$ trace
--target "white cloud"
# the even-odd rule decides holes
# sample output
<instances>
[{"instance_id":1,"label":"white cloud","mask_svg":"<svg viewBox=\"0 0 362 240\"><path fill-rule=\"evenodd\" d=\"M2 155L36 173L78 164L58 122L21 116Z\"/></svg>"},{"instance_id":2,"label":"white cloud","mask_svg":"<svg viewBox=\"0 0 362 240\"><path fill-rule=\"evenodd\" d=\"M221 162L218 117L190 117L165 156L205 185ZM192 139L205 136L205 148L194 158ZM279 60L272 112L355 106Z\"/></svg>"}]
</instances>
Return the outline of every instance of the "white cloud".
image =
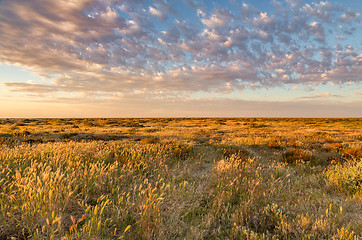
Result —
<instances>
[{"instance_id":1,"label":"white cloud","mask_svg":"<svg viewBox=\"0 0 362 240\"><path fill-rule=\"evenodd\" d=\"M274 23L274 19L273 17L269 17L266 12L262 12L258 15L260 16L254 17L253 24L254 26L259 27L266 24L272 24Z\"/></svg>"},{"instance_id":2,"label":"white cloud","mask_svg":"<svg viewBox=\"0 0 362 240\"><path fill-rule=\"evenodd\" d=\"M151 6L149 8L149 12L153 15L159 17L159 18L161 21L165 21L167 19L167 15L163 13L159 10Z\"/></svg>"},{"instance_id":3,"label":"white cloud","mask_svg":"<svg viewBox=\"0 0 362 240\"><path fill-rule=\"evenodd\" d=\"M112 23L117 19L118 15L115 10L109 7L107 7L105 12L100 14L100 17L105 21L109 23Z\"/></svg>"},{"instance_id":4,"label":"white cloud","mask_svg":"<svg viewBox=\"0 0 362 240\"><path fill-rule=\"evenodd\" d=\"M231 20L232 16L231 12L229 10L223 9L218 8L209 18L206 18L206 15L201 11L200 13L202 17L201 21L204 24L209 28L213 28L222 27L224 26Z\"/></svg>"},{"instance_id":5,"label":"white cloud","mask_svg":"<svg viewBox=\"0 0 362 240\"><path fill-rule=\"evenodd\" d=\"M293 8L295 8L301 5L302 2L299 0L284 0Z\"/></svg>"},{"instance_id":6,"label":"white cloud","mask_svg":"<svg viewBox=\"0 0 362 240\"><path fill-rule=\"evenodd\" d=\"M333 12L338 11L338 7L334 7L330 2L326 1L325 2L321 1L318 5L318 3L312 3L312 7L310 4L306 3L302 8L302 12L309 15L309 16L322 20L331 22L335 14L332 14Z\"/></svg>"},{"instance_id":7,"label":"white cloud","mask_svg":"<svg viewBox=\"0 0 362 240\"><path fill-rule=\"evenodd\" d=\"M348 12L342 14L341 17L342 22L345 22L356 21L354 20L359 21L360 13L349 10Z\"/></svg>"}]
</instances>

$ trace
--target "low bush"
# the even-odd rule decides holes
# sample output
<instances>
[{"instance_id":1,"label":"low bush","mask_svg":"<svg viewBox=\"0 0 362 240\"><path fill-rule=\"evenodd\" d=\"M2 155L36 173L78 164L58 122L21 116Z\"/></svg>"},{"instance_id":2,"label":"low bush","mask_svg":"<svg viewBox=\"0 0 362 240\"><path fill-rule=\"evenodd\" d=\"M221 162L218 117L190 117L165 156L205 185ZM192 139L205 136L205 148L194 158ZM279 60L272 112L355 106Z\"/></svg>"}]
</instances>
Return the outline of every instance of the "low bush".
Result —
<instances>
[{"instance_id":1,"label":"low bush","mask_svg":"<svg viewBox=\"0 0 362 240\"><path fill-rule=\"evenodd\" d=\"M268 147L276 149L282 149L283 147L283 143L279 140L270 140L268 143Z\"/></svg>"},{"instance_id":2,"label":"low bush","mask_svg":"<svg viewBox=\"0 0 362 240\"><path fill-rule=\"evenodd\" d=\"M284 151L282 155L282 159L284 162L291 163L304 162L308 162L312 160L313 159L313 155L311 151L307 150L300 149L296 148L292 148Z\"/></svg>"},{"instance_id":3,"label":"low bush","mask_svg":"<svg viewBox=\"0 0 362 240\"><path fill-rule=\"evenodd\" d=\"M341 190L349 193L353 195L362 195L362 160L354 162L347 162L344 164L339 164L332 167L332 169L327 170L325 174L327 179L333 184L337 186Z\"/></svg>"},{"instance_id":4,"label":"low bush","mask_svg":"<svg viewBox=\"0 0 362 240\"><path fill-rule=\"evenodd\" d=\"M362 158L362 150L359 148L347 148L349 149L345 149L342 153L342 158L345 158L347 160L357 160Z\"/></svg>"},{"instance_id":5,"label":"low bush","mask_svg":"<svg viewBox=\"0 0 362 240\"><path fill-rule=\"evenodd\" d=\"M231 146L224 146L222 149L222 155L224 158L228 158L234 155L236 155L240 157L247 157L251 156L250 152L246 149L243 147L239 146L235 146L229 145Z\"/></svg>"}]
</instances>

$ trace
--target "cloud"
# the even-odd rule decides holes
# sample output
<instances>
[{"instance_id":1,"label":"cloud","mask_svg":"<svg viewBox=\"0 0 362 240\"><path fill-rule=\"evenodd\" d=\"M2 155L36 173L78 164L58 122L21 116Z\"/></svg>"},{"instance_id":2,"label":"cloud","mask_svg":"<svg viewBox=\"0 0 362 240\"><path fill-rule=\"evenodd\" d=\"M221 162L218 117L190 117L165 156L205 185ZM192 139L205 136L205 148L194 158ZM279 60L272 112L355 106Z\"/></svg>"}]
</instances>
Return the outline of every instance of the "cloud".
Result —
<instances>
[{"instance_id":1,"label":"cloud","mask_svg":"<svg viewBox=\"0 0 362 240\"><path fill-rule=\"evenodd\" d=\"M304 5L301 9L301 11L315 18L326 21L332 21L332 17L334 16L333 12L338 11L338 9L337 7L332 5L330 2L326 1L325 2L321 1L318 5L318 3L312 3L312 6L309 4L308 3Z\"/></svg>"},{"instance_id":2,"label":"cloud","mask_svg":"<svg viewBox=\"0 0 362 240\"><path fill-rule=\"evenodd\" d=\"M314 95L301 97L298 99L313 99L326 98L335 97L340 98L343 96L335 94L331 94L330 92L322 92L324 93L319 93Z\"/></svg>"},{"instance_id":3,"label":"cloud","mask_svg":"<svg viewBox=\"0 0 362 240\"><path fill-rule=\"evenodd\" d=\"M144 117L291 117L361 117L361 112L360 110L361 102L344 103L333 101L313 100L281 102L275 101L249 101L234 99L221 99L209 98L187 99L176 98L174 99L143 99L138 96L128 97L126 102L122 97L109 98L107 99L85 99L84 96L75 96L67 99L59 98L54 102L49 102L45 101L31 102L24 101L18 102L9 100L5 101L0 101L0 117L55 117ZM144 106L153 106L147 108Z\"/></svg>"},{"instance_id":4,"label":"cloud","mask_svg":"<svg viewBox=\"0 0 362 240\"><path fill-rule=\"evenodd\" d=\"M250 4L244 3L243 3L240 10L242 17L245 20L247 20L253 16L258 14L259 13L258 9L257 9Z\"/></svg>"},{"instance_id":5,"label":"cloud","mask_svg":"<svg viewBox=\"0 0 362 240\"><path fill-rule=\"evenodd\" d=\"M165 21L167 19L167 15L163 13L157 9L151 6L149 8L149 12L153 15L159 17L161 21Z\"/></svg>"},{"instance_id":6,"label":"cloud","mask_svg":"<svg viewBox=\"0 0 362 240\"><path fill-rule=\"evenodd\" d=\"M201 19L202 23L207 26L207 27L212 29L213 28L222 27L226 25L231 19L233 16L231 12L232 11L226 10L228 9L217 8L211 15L209 18L206 18L204 14Z\"/></svg>"},{"instance_id":7,"label":"cloud","mask_svg":"<svg viewBox=\"0 0 362 240\"><path fill-rule=\"evenodd\" d=\"M193 9L200 9L204 10L206 9L206 5L203 3L201 2L203 1L195 0L184 0L185 4L189 7Z\"/></svg>"},{"instance_id":8,"label":"cloud","mask_svg":"<svg viewBox=\"0 0 362 240\"><path fill-rule=\"evenodd\" d=\"M269 17L266 12L260 12L259 16L255 17L254 18L252 24L257 27L261 27L261 26L269 24L273 24L274 22L274 17Z\"/></svg>"},{"instance_id":9,"label":"cloud","mask_svg":"<svg viewBox=\"0 0 362 240\"><path fill-rule=\"evenodd\" d=\"M11 91L18 92L38 93L46 93L59 91L59 88L56 86L46 85L42 84L30 83L8 82L7 83L3 83L2 85L11 89Z\"/></svg>"},{"instance_id":10,"label":"cloud","mask_svg":"<svg viewBox=\"0 0 362 240\"><path fill-rule=\"evenodd\" d=\"M286 2L292 7L290 8L295 8L301 5L303 3L299 0L286 0Z\"/></svg>"},{"instance_id":11,"label":"cloud","mask_svg":"<svg viewBox=\"0 0 362 240\"><path fill-rule=\"evenodd\" d=\"M344 9L330 2L304 4L300 1L287 1L288 4L275 4L275 9L260 10L250 4L234 2L233 9L207 5L198 1L186 0L179 3L185 11L179 12L172 2L163 0L153 1L151 6L148 1L114 0L103 1L95 0L65 1L31 0L0 1L0 61L9 64L15 64L28 67L48 81L43 84L36 84L8 82L2 86L10 91L45 94L52 92L101 92L105 95L141 91L145 97L155 97L160 90L165 94L202 91L207 92L225 92L240 91L245 88L265 88L302 85L309 86L330 83L360 83L362 74L361 61L361 49L353 44L360 14L354 11ZM191 17L185 18L186 13Z\"/></svg>"},{"instance_id":12,"label":"cloud","mask_svg":"<svg viewBox=\"0 0 362 240\"><path fill-rule=\"evenodd\" d=\"M108 23L114 23L118 17L118 16L117 12L113 9L109 7L107 7L105 12L104 12L100 14L100 18L104 21Z\"/></svg>"},{"instance_id":13,"label":"cloud","mask_svg":"<svg viewBox=\"0 0 362 240\"><path fill-rule=\"evenodd\" d=\"M360 13L349 10L348 12L342 14L341 17L341 21L345 23L346 22L354 21L358 21L359 22Z\"/></svg>"},{"instance_id":14,"label":"cloud","mask_svg":"<svg viewBox=\"0 0 362 240\"><path fill-rule=\"evenodd\" d=\"M314 35L317 41L325 42L325 34L324 29L321 23L314 21L309 24L309 32L313 35Z\"/></svg>"},{"instance_id":15,"label":"cloud","mask_svg":"<svg viewBox=\"0 0 362 240\"><path fill-rule=\"evenodd\" d=\"M336 37L336 40L344 40L347 38L345 36L341 35L336 35L335 39Z\"/></svg>"}]
</instances>

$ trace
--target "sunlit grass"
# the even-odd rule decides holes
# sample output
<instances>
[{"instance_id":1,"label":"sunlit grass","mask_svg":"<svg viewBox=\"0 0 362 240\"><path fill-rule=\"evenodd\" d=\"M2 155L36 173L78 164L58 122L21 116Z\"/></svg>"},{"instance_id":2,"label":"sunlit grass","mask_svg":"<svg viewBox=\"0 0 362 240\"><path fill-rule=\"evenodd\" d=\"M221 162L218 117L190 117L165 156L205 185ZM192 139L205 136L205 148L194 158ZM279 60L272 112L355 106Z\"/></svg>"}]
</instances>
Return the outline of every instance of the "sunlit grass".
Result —
<instances>
[{"instance_id":1,"label":"sunlit grass","mask_svg":"<svg viewBox=\"0 0 362 240\"><path fill-rule=\"evenodd\" d=\"M237 119L1 119L0 124L0 239L360 239L362 230L362 214L361 119Z\"/></svg>"}]
</instances>

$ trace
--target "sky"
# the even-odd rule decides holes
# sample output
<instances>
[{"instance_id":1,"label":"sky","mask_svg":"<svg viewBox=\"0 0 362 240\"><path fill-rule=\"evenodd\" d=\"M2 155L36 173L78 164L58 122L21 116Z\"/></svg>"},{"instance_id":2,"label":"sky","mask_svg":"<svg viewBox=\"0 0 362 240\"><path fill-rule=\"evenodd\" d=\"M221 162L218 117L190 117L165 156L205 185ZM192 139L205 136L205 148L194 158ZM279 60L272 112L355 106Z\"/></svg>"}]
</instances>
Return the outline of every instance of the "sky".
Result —
<instances>
[{"instance_id":1,"label":"sky","mask_svg":"<svg viewBox=\"0 0 362 240\"><path fill-rule=\"evenodd\" d=\"M362 117L362 24L361 20L362 4L361 0L321 1L279 0L268 1L210 0L154 0L0 0L0 118L21 117Z\"/></svg>"}]
</instances>

